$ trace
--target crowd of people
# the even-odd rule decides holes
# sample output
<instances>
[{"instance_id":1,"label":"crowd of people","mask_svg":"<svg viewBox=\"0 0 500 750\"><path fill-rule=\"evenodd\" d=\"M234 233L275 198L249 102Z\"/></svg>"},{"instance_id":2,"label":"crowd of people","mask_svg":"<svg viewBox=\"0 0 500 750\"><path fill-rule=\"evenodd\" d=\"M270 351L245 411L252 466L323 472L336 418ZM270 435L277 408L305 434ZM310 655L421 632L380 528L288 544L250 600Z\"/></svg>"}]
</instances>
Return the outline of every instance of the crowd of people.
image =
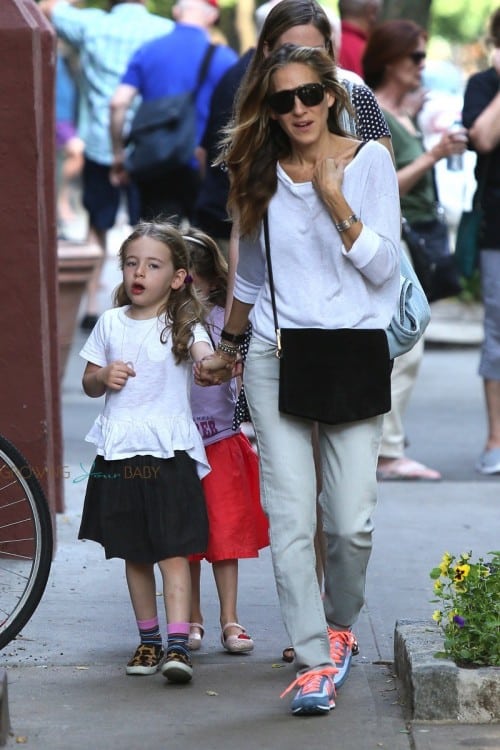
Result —
<instances>
[{"instance_id":1,"label":"crowd of people","mask_svg":"<svg viewBox=\"0 0 500 750\"><path fill-rule=\"evenodd\" d=\"M255 642L237 616L238 559L254 558L270 544L278 598L289 643L282 658L295 663L296 677L282 695L294 691L290 711L295 715L325 715L335 706L335 693L346 681L358 644L353 629L364 602L378 480L440 480L441 473L407 457L403 417L424 352L423 342L392 362L385 335L399 298L402 217L428 242L449 242L440 220L434 170L436 162L471 147L478 152L478 175L486 174L485 228L481 236L481 269L486 329L479 373L484 378L489 433L476 469L487 474L500 473L500 309L498 226L500 10L491 16L492 68L471 78L466 90L462 129L447 133L428 151L416 124L428 35L410 20L380 21L380 0L339 0L340 23L332 25L328 12L315 0L272 0L259 8L257 44L241 56L213 34L220 13L217 0L176 0L170 20L148 12L144 0L111 0L109 12L74 6L71 0L41 0L40 7L52 22L61 41L79 53L79 107L66 108L59 119L60 148L77 137L81 144L83 203L89 218L89 236L106 251L106 236L125 200L131 231L118 252L123 277L110 310L98 310L99 266L89 286L82 327L91 333L80 353L86 363L82 383L88 397L104 397L103 409L87 435L97 454L89 477L79 536L102 544L106 557L122 558L140 642L125 668L128 675L162 674L173 684L192 680L194 652L202 647L201 562L211 564L219 598L221 646L230 653L251 654ZM280 400L279 329L341 329L371 337L363 365L381 396L340 424L286 414ZM193 148L185 162L135 179L131 176L127 135L139 99L145 104L179 96L191 93L196 118ZM161 573L167 630L164 644L157 608L155 564ZM240 429L244 420L251 420L255 447ZM358 367L346 376L362 383Z\"/></svg>"}]
</instances>

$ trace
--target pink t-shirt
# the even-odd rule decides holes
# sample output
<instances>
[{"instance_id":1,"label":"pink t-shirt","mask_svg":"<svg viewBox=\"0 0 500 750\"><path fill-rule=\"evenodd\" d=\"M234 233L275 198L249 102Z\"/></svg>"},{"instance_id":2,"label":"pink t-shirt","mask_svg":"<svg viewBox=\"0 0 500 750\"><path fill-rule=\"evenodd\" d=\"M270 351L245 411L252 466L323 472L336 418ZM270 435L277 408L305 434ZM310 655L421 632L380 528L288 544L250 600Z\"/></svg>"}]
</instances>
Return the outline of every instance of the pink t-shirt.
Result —
<instances>
[{"instance_id":1,"label":"pink t-shirt","mask_svg":"<svg viewBox=\"0 0 500 750\"><path fill-rule=\"evenodd\" d=\"M237 397L237 388L234 378L227 383L223 383L219 386L202 387L194 384L191 391L191 404L194 421L206 446L237 434L232 428L232 423ZM208 320L211 335L215 346L220 341L220 334L224 324L224 309L215 305L209 313Z\"/></svg>"}]
</instances>

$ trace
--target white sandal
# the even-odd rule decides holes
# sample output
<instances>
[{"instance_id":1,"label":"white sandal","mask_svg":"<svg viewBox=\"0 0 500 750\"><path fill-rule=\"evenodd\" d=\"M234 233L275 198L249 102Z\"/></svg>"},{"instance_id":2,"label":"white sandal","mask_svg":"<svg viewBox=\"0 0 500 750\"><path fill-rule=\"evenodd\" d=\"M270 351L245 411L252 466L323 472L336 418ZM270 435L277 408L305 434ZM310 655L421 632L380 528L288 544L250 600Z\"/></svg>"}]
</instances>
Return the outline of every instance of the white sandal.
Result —
<instances>
[{"instance_id":1,"label":"white sandal","mask_svg":"<svg viewBox=\"0 0 500 750\"><path fill-rule=\"evenodd\" d=\"M190 624L190 630L188 640L188 646L191 651L200 650L201 644L204 634L204 627L199 623L194 622Z\"/></svg>"},{"instance_id":2,"label":"white sandal","mask_svg":"<svg viewBox=\"0 0 500 750\"><path fill-rule=\"evenodd\" d=\"M251 637L247 633L245 629L240 624L233 622L229 622L222 628L221 637L221 642L225 650L231 653L248 653L252 651L254 647L254 643ZM226 630L231 627L238 627L241 631L239 634L225 635Z\"/></svg>"}]
</instances>

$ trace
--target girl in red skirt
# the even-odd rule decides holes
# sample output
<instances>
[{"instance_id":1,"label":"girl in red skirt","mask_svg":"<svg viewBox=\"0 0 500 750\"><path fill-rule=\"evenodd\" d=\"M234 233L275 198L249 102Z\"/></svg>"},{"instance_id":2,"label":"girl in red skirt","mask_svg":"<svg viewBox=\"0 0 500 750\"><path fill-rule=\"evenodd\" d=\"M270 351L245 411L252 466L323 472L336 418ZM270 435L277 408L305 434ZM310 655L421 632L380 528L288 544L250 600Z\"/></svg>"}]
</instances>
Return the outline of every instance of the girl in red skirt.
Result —
<instances>
[{"instance_id":1,"label":"girl in red skirt","mask_svg":"<svg viewBox=\"0 0 500 750\"><path fill-rule=\"evenodd\" d=\"M205 559L212 564L220 605L221 644L229 653L247 653L253 650L253 640L238 621L237 608L238 559L258 557L258 550L269 545L267 520L260 503L258 459L248 440L239 428L234 432L232 424L237 397L237 387L234 380L207 389L194 384L191 395L193 417L203 440L208 460L212 470L202 482L209 520L209 539L205 555L191 555L192 598L191 621L189 644L192 650L200 649L204 632L200 601L201 559ZM190 272L195 287L202 295L210 310L207 319L211 336L215 347L219 341L224 322L224 309L227 287L227 263L214 240L200 231L191 229L184 237L190 253Z\"/></svg>"}]
</instances>

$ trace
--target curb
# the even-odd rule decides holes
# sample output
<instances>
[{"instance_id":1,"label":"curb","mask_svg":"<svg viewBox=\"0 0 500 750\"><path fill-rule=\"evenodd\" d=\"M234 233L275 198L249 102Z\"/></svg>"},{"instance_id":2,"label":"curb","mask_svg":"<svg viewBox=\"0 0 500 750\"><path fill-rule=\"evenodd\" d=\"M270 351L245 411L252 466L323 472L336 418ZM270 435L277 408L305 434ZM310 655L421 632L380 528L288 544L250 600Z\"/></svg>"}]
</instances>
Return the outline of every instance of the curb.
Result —
<instances>
[{"instance_id":1,"label":"curb","mask_svg":"<svg viewBox=\"0 0 500 750\"><path fill-rule=\"evenodd\" d=\"M470 669L460 668L450 660L435 658L434 653L443 650L443 637L437 626L431 621L398 620L395 627L394 642L394 659L395 671L402 683L406 703L410 708L412 720L444 720L468 723L490 723L500 720L500 667L489 667Z\"/></svg>"},{"instance_id":2,"label":"curb","mask_svg":"<svg viewBox=\"0 0 500 750\"><path fill-rule=\"evenodd\" d=\"M10 720L8 699L7 674L5 670L1 668L0 673L0 745L3 746L6 744L8 735L10 730Z\"/></svg>"},{"instance_id":3,"label":"curb","mask_svg":"<svg viewBox=\"0 0 500 750\"><path fill-rule=\"evenodd\" d=\"M463 302L455 298L451 298L431 303L431 319L424 335L424 342L432 344L446 344L458 346L480 346L484 337L483 323L484 313L482 304L476 302L472 303Z\"/></svg>"}]
</instances>

